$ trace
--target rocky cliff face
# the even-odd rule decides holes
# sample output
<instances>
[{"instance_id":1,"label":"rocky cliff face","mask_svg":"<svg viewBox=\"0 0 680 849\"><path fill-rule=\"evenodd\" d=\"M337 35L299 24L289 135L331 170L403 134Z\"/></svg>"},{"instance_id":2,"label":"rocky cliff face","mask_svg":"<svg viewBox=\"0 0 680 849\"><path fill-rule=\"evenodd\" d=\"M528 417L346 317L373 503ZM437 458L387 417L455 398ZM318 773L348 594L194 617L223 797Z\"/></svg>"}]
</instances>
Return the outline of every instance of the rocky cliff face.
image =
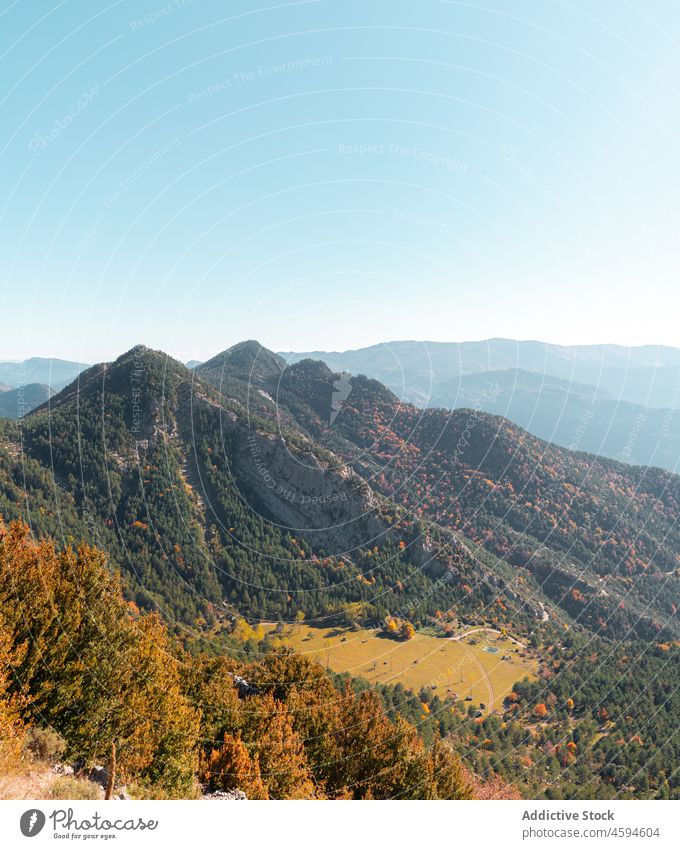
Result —
<instances>
[{"instance_id":1,"label":"rocky cliff face","mask_svg":"<svg viewBox=\"0 0 680 849\"><path fill-rule=\"evenodd\" d=\"M350 552L356 547L379 545L390 533L389 526L382 517L382 501L364 480L336 457L329 455L321 458L311 447L290 444L281 435L247 427L235 418L226 421L232 432L230 442L234 447L231 458L232 470L239 487L254 509L259 510L268 518L288 530L303 534L315 545L337 554Z\"/></svg>"}]
</instances>

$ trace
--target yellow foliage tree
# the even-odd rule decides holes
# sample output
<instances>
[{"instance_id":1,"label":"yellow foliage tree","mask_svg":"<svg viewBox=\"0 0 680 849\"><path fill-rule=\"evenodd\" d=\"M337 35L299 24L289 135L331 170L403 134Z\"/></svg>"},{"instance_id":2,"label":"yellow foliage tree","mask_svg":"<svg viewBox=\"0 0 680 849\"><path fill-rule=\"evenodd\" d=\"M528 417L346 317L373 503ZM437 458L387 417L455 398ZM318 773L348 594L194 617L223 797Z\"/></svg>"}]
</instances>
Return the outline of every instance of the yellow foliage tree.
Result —
<instances>
[{"instance_id":1,"label":"yellow foliage tree","mask_svg":"<svg viewBox=\"0 0 680 849\"><path fill-rule=\"evenodd\" d=\"M23 699L22 714L50 725L68 741L70 755L90 762L107 757L113 742L118 749L118 770L121 778L153 786L156 796L193 794L197 757L198 716L181 692L179 666L165 627L155 615L133 617L122 593L119 578L108 570L104 554L86 546L58 551L53 541L34 542L26 525L16 522L7 527L0 522L0 615L11 638L10 682L13 693Z\"/></svg>"},{"instance_id":2,"label":"yellow foliage tree","mask_svg":"<svg viewBox=\"0 0 680 849\"><path fill-rule=\"evenodd\" d=\"M400 635L402 639L406 640L410 640L414 637L416 632L414 627L411 622L404 622L401 627L400 631Z\"/></svg>"},{"instance_id":3,"label":"yellow foliage tree","mask_svg":"<svg viewBox=\"0 0 680 849\"><path fill-rule=\"evenodd\" d=\"M392 634L397 634L399 626L394 618L388 615L385 620L385 629L387 633Z\"/></svg>"},{"instance_id":4,"label":"yellow foliage tree","mask_svg":"<svg viewBox=\"0 0 680 849\"><path fill-rule=\"evenodd\" d=\"M16 657L7 634L3 629L0 620L0 773L6 774L12 771L18 766L25 736L24 724L21 719L19 710L20 704L19 699L9 692L9 682L7 674L7 670L16 663Z\"/></svg>"},{"instance_id":5,"label":"yellow foliage tree","mask_svg":"<svg viewBox=\"0 0 680 849\"><path fill-rule=\"evenodd\" d=\"M269 796L261 777L259 765L259 758L256 754L254 760L250 757L247 748L240 735L233 736L225 733L223 742L219 749L213 749L207 758L202 759L202 778L207 783L211 790L219 789L227 791L232 790L242 790L249 800L267 800Z\"/></svg>"},{"instance_id":6,"label":"yellow foliage tree","mask_svg":"<svg viewBox=\"0 0 680 849\"><path fill-rule=\"evenodd\" d=\"M271 693L260 699L249 700L248 706L250 710L246 713L244 734L254 756L258 757L262 780L267 789L269 797L275 799L309 799L318 796L306 758L302 740L293 728L293 718L284 704L276 700Z\"/></svg>"}]
</instances>

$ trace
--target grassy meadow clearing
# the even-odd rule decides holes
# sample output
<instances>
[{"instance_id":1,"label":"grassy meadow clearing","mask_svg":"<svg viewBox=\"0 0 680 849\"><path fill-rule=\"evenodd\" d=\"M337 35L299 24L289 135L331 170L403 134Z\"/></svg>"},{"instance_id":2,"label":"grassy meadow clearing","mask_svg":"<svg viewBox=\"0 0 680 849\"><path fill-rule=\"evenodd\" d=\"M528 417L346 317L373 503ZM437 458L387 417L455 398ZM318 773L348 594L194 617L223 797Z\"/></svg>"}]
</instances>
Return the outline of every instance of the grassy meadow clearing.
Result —
<instances>
[{"instance_id":1,"label":"grassy meadow clearing","mask_svg":"<svg viewBox=\"0 0 680 849\"><path fill-rule=\"evenodd\" d=\"M515 682L526 677L535 678L539 662L531 650L527 652L517 643L490 630L476 631L465 636L446 638L418 631L411 640L401 641L390 639L373 630L344 628L316 628L303 624L286 627L284 632L278 636L283 644L317 660L324 666L336 672L347 672L375 684L398 683L416 692L425 687L441 697L471 698L471 702L489 711L499 708ZM264 625L265 632L274 632L276 625Z\"/></svg>"}]
</instances>

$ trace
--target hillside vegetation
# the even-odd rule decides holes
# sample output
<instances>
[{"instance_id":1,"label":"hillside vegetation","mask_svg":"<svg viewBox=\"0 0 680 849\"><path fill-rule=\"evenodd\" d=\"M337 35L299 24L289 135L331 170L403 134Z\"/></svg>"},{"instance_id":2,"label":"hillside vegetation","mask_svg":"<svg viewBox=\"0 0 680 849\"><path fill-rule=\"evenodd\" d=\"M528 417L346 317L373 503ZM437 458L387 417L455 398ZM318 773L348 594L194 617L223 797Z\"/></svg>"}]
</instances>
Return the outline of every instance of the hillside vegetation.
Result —
<instances>
[{"instance_id":1,"label":"hillside vegetation","mask_svg":"<svg viewBox=\"0 0 680 849\"><path fill-rule=\"evenodd\" d=\"M13 556L6 558L3 718L10 760L23 723L50 723L66 740L71 758L103 759L114 742L119 752L120 776L141 790L156 795L191 794L225 772L221 759L243 765L239 780L251 793L363 796L416 794L412 778L376 785L346 768L332 774L322 771L329 750L315 748L317 720L327 730L339 759L354 745L345 725L359 709L401 742L395 752L381 737L380 747L404 759L402 743L431 796L445 792L424 779L446 740L484 781L508 781L525 796L677 797L679 753L673 726L679 708L680 478L657 469L636 468L543 443L503 418L472 410L421 409L401 402L378 381L334 373L313 359L290 365L252 340L192 369L139 345L115 361L90 368L45 405L16 422L0 422L0 515L30 522L30 539L22 525L3 532ZM257 709L276 715L283 747L293 727L297 779L287 788L268 784L273 756L256 745L266 725L255 709L273 693L274 703ZM475 683L470 693L438 686L441 669L431 660L431 642L450 652L454 667L464 647L481 663L494 688L493 698ZM526 646L535 663L529 670L510 648L510 661L482 651L493 639L456 646L443 638L473 628L483 634L505 631ZM378 673L376 641L413 667L394 678ZM205 727L211 700L228 699L233 720ZM301 723L313 693L278 684L309 679L326 695ZM314 647L327 670L287 650L282 635L302 651ZM246 694L233 687L235 674L258 687ZM332 664L323 640L340 643ZM111 686L99 687L90 672L99 669ZM333 693L337 710L327 715L322 707Z\"/></svg>"},{"instance_id":2,"label":"hillside vegetation","mask_svg":"<svg viewBox=\"0 0 680 849\"><path fill-rule=\"evenodd\" d=\"M439 741L428 750L414 727L400 716L390 720L377 693L337 687L320 666L286 651L275 652L247 665L221 656L185 652L175 643L156 614L142 614L122 595L118 578L107 569L104 554L86 546L59 550L52 541L33 542L25 525L0 525L0 645L3 661L0 682L0 765L4 775L19 767L23 738L31 727L48 727L65 739L65 757L90 765L105 759L115 743L118 782L132 786L138 796L185 798L199 794L199 779L207 789L241 789L251 798L467 798L473 793L456 756Z\"/></svg>"},{"instance_id":3,"label":"hillside vegetation","mask_svg":"<svg viewBox=\"0 0 680 849\"><path fill-rule=\"evenodd\" d=\"M533 341L493 339L460 343L394 342L346 352L287 353L282 356L291 364L306 359L321 360L336 372L345 371L378 379L396 393L399 398L422 407L471 408L506 417L534 435L560 445L635 464L657 466L676 472L680 455L680 415L677 408L680 383L680 349L661 346L626 347L611 345L561 346Z\"/></svg>"}]
</instances>

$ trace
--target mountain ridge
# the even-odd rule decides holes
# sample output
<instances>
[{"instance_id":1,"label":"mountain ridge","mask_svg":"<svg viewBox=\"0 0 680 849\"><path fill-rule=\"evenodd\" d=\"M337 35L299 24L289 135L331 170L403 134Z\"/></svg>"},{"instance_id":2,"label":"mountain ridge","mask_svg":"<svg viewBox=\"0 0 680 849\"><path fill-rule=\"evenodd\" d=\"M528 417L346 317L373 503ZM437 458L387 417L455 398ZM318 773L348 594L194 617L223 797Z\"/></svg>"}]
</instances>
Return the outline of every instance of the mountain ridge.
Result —
<instances>
[{"instance_id":1,"label":"mountain ridge","mask_svg":"<svg viewBox=\"0 0 680 849\"><path fill-rule=\"evenodd\" d=\"M57 358L33 357L22 361L0 361L0 383L4 383L14 388L33 383L49 385L53 391L58 391L73 380L78 373L87 367L87 365Z\"/></svg>"},{"instance_id":2,"label":"mountain ridge","mask_svg":"<svg viewBox=\"0 0 680 849\"><path fill-rule=\"evenodd\" d=\"M342 604L363 601L374 620L400 604L392 587L409 579L419 622L433 609L416 601L445 575L441 601L472 611L500 599L509 619L527 622L550 610L552 619L571 618L587 629L613 635L631 630L648 639L680 631L670 607L678 563L668 545L676 537L671 516L680 501L679 480L658 470L643 470L564 450L535 438L503 418L475 410L417 409L372 378L353 377L336 411L333 399L343 378L319 361L305 360L289 366L251 339L192 371L163 352L137 346L110 363L92 366L41 408L22 419L23 457L33 473L47 477L40 503L48 503L47 484L51 475L81 524L90 517L104 543L137 586L135 600L177 609L179 618L200 621L226 599L251 616L294 615L297 595L316 599L306 604L312 617L332 617ZM19 468L5 481L16 513L20 489ZM5 456L18 437L7 431ZM288 586L288 601L281 603L281 586ZM346 567L358 573L351 585ZM378 569L370 560L377 547Z\"/></svg>"},{"instance_id":3,"label":"mountain ridge","mask_svg":"<svg viewBox=\"0 0 680 849\"><path fill-rule=\"evenodd\" d=\"M657 465L674 472L680 460L680 350L665 346L555 346L547 343L492 339L480 342L448 343L393 342L342 353L319 352L315 354L336 371L363 373L381 381L399 397L420 407L439 406L455 409L477 400L477 406L488 412L500 412L535 435L566 447L576 447L614 459L641 465ZM471 396L467 388L474 384L474 375L497 381L498 391L493 398ZM306 353L284 354L288 364L310 356ZM536 375L532 387L527 386L531 375ZM499 410L499 399L506 404Z\"/></svg>"}]
</instances>

